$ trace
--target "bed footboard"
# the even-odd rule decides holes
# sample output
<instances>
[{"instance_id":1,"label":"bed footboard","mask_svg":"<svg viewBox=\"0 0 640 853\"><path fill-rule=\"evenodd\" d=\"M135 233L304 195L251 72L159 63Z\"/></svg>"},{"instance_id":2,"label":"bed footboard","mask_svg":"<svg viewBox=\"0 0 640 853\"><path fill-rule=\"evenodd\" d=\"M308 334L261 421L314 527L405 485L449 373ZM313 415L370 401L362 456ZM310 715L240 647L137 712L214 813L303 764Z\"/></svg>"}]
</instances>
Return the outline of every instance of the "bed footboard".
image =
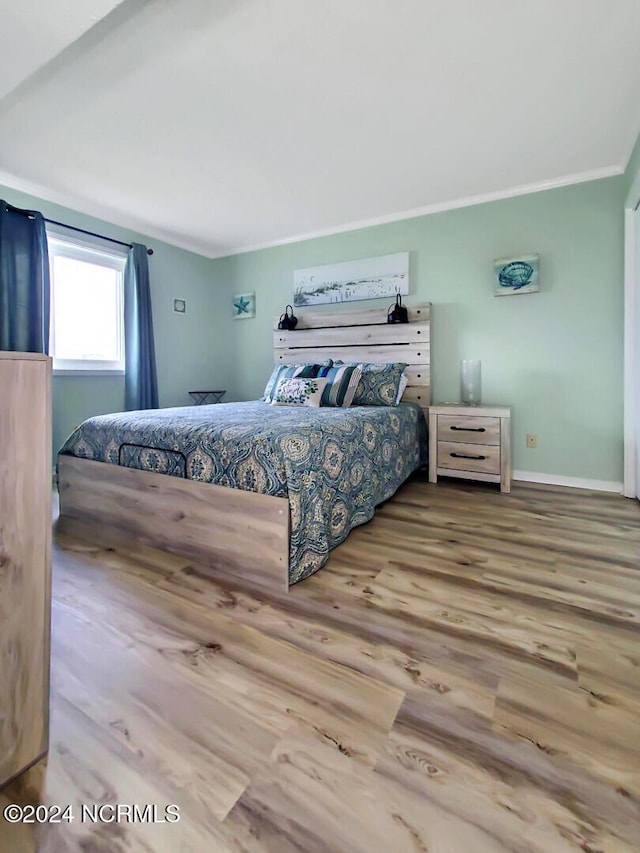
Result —
<instances>
[{"instance_id":1,"label":"bed footboard","mask_svg":"<svg viewBox=\"0 0 640 853\"><path fill-rule=\"evenodd\" d=\"M289 537L289 507L287 498L275 497L68 456L58 455L58 487L60 495L60 529L102 543L111 534L119 540L129 539L183 556L215 569L222 579L228 575L288 589Z\"/></svg>"}]
</instances>

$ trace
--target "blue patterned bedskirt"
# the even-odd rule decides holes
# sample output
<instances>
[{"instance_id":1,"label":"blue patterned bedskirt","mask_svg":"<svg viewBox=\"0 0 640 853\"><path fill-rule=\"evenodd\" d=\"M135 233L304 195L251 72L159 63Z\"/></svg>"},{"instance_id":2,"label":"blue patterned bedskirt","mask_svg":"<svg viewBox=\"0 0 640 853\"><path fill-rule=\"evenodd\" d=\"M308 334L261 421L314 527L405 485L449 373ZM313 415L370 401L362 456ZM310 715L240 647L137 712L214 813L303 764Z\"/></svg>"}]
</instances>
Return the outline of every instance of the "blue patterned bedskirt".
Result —
<instances>
[{"instance_id":1,"label":"blue patterned bedskirt","mask_svg":"<svg viewBox=\"0 0 640 853\"><path fill-rule=\"evenodd\" d=\"M281 497L289 498L291 523L289 577L291 585L317 571L327 560L330 551L344 540L351 529L373 518L375 506L389 498L415 469L426 461L426 424L419 406L406 402L397 407L365 407L339 408L273 407L261 401L111 414L95 417L84 422L66 441L60 452L69 455Z\"/></svg>"}]
</instances>

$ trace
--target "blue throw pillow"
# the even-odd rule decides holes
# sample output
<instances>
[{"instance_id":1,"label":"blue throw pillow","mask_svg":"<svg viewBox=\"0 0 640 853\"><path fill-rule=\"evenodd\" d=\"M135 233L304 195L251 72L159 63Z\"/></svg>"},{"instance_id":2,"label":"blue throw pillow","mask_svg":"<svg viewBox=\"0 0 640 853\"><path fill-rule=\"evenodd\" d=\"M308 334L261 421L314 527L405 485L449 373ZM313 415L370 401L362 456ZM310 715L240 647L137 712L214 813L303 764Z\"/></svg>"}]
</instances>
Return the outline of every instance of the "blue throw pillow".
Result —
<instances>
[{"instance_id":1,"label":"blue throw pillow","mask_svg":"<svg viewBox=\"0 0 640 853\"><path fill-rule=\"evenodd\" d=\"M400 390L402 377L407 364L401 363L367 363L361 365L362 373L360 381L356 390L352 405L369 406L396 406Z\"/></svg>"}]
</instances>

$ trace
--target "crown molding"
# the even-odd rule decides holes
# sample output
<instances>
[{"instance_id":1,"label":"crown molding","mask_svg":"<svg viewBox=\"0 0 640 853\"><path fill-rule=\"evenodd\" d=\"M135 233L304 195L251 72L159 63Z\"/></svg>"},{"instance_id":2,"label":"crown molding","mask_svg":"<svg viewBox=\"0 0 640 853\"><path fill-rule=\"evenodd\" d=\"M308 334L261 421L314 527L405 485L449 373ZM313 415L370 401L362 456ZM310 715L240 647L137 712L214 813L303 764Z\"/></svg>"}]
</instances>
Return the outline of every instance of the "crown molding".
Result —
<instances>
[{"instance_id":1,"label":"crown molding","mask_svg":"<svg viewBox=\"0 0 640 853\"><path fill-rule=\"evenodd\" d=\"M8 188L66 208L72 212L88 216L122 231L131 231L144 238L150 238L204 257L211 258L211 246L196 240L191 240L173 232L155 227L147 222L125 214L96 202L90 202L73 194L54 190L41 184L23 179L0 169L0 184Z\"/></svg>"},{"instance_id":2,"label":"crown molding","mask_svg":"<svg viewBox=\"0 0 640 853\"><path fill-rule=\"evenodd\" d=\"M407 210L391 214L364 220L353 221L337 227L304 233L284 239L257 244L245 245L224 254L208 255L213 258L222 258L333 235L346 232L423 216L487 203L610 177L622 175L625 170L620 165L616 165L568 175L557 178L519 186L504 190L467 197Z\"/></svg>"},{"instance_id":3,"label":"crown molding","mask_svg":"<svg viewBox=\"0 0 640 853\"><path fill-rule=\"evenodd\" d=\"M487 203L620 175L626 171L622 166L616 165L573 174L494 192L476 195L362 220L353 221L339 226L299 234L278 240L242 245L236 248L222 251L214 249L204 241L192 240L180 234L156 227L149 223L97 203L26 180L0 170L0 183L10 188L68 208L111 224L120 229L130 229L140 234L211 259L218 259L276 247L423 216Z\"/></svg>"}]
</instances>

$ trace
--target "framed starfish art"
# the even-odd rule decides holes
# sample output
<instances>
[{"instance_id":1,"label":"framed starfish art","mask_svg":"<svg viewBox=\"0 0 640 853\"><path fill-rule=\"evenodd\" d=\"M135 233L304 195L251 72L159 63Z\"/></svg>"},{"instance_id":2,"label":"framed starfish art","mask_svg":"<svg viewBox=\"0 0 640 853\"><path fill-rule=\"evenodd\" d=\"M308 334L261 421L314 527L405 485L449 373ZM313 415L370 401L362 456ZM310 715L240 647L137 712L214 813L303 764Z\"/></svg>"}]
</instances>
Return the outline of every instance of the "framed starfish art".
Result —
<instances>
[{"instance_id":1,"label":"framed starfish art","mask_svg":"<svg viewBox=\"0 0 640 853\"><path fill-rule=\"evenodd\" d=\"M255 292L249 293L237 294L233 296L233 319L246 319L255 317Z\"/></svg>"}]
</instances>

